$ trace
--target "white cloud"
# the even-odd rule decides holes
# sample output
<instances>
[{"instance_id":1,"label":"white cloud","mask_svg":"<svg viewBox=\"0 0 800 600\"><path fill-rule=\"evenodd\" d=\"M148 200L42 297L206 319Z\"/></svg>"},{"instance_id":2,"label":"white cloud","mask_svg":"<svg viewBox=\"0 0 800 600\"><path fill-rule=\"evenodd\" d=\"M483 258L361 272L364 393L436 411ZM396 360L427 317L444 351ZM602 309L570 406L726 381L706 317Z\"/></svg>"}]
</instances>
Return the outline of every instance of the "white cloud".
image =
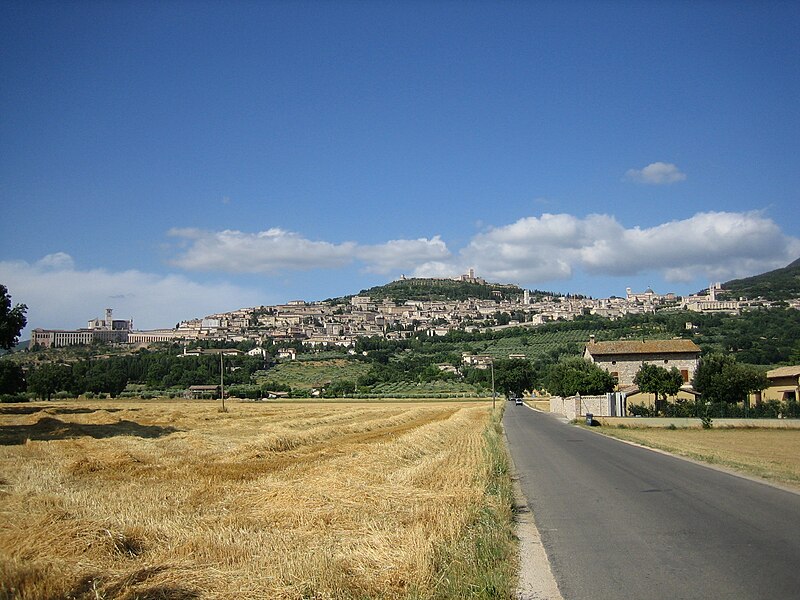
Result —
<instances>
[{"instance_id":1,"label":"white cloud","mask_svg":"<svg viewBox=\"0 0 800 600\"><path fill-rule=\"evenodd\" d=\"M566 214L524 218L514 223L476 236L460 254L460 265L471 264L480 273L499 280L533 284L539 281L570 279L577 268L596 276L627 276L656 271L669 281L689 281L701 277L725 280L785 266L800 255L800 240L784 235L773 221L756 212L740 213L717 212L697 214L690 218L643 229L638 227L626 229L614 217L606 215L590 215L582 219Z\"/></svg>"},{"instance_id":2,"label":"white cloud","mask_svg":"<svg viewBox=\"0 0 800 600\"><path fill-rule=\"evenodd\" d=\"M452 277L458 273L466 272L466 269L460 266L456 266L453 262L435 261L430 261L418 265L412 272L412 277L431 278L443 278Z\"/></svg>"},{"instance_id":3,"label":"white cloud","mask_svg":"<svg viewBox=\"0 0 800 600\"><path fill-rule=\"evenodd\" d=\"M396 275L403 273L421 277L450 277L474 268L479 275L489 280L530 286L572 278L578 273L595 277L635 276L650 273L667 281L687 283L698 280L723 280L750 275L783 266L800 256L800 240L782 233L777 224L759 212L708 212L650 227L625 227L612 215L593 214L582 218L567 214L545 214L523 218L475 235L465 247L453 254L439 236L409 240L394 240L374 245L306 240L299 234L277 229L256 233L244 233L235 231L209 232L190 229L175 229L170 232L185 244L174 264L190 269L228 272L282 273L301 270L322 269L336 270L362 265L367 272Z\"/></svg>"},{"instance_id":4,"label":"white cloud","mask_svg":"<svg viewBox=\"0 0 800 600\"><path fill-rule=\"evenodd\" d=\"M296 233L275 228L255 233L232 231L213 232L184 228L176 228L169 231L170 236L181 238L187 244L182 254L171 262L176 265L189 270L235 273L260 273L271 274L288 271L319 269L334 269L344 267L356 261L361 261L369 272L380 273L413 268L422 262L445 259L450 255L445 243L437 236L430 239L393 240L377 245L359 245L353 242L336 244L324 241L311 241Z\"/></svg>"},{"instance_id":5,"label":"white cloud","mask_svg":"<svg viewBox=\"0 0 800 600\"><path fill-rule=\"evenodd\" d=\"M182 255L173 260L173 264L188 270L203 271L218 271L230 273L274 273L284 270L305 270L317 268L336 268L344 266L353 260L356 246L352 241L339 244L308 240L295 233L276 228L252 234L231 230L217 232L177 228L170 230L169 235L191 241Z\"/></svg>"},{"instance_id":6,"label":"white cloud","mask_svg":"<svg viewBox=\"0 0 800 600\"><path fill-rule=\"evenodd\" d=\"M748 274L761 267L786 266L797 249L797 240L783 235L776 223L756 212L745 213L712 212L697 214L688 219L674 221L646 229L634 228L625 230L621 227L609 230L608 234L582 249L581 261L588 271L606 274L631 274L647 269L662 270L669 278L681 281L697 276L730 275L736 277Z\"/></svg>"},{"instance_id":7,"label":"white cloud","mask_svg":"<svg viewBox=\"0 0 800 600\"><path fill-rule=\"evenodd\" d=\"M63 252L59 252L47 255L35 263L37 266L46 269L70 269L74 267L74 262L71 256Z\"/></svg>"},{"instance_id":8,"label":"white cloud","mask_svg":"<svg viewBox=\"0 0 800 600\"><path fill-rule=\"evenodd\" d=\"M594 239L611 217L591 216L584 220L565 214L544 214L540 217L526 217L511 224L493 229L486 233L476 235L461 253L461 263L474 266L478 272L492 278L501 278L505 281L519 281L526 282L567 279L571 277L581 249L588 239Z\"/></svg>"},{"instance_id":9,"label":"white cloud","mask_svg":"<svg viewBox=\"0 0 800 600\"><path fill-rule=\"evenodd\" d=\"M113 307L116 318L134 319L134 326L140 329L173 327L178 321L244 306L257 305L268 302L252 290L223 282L206 285L191 280L182 275L159 275L133 270L113 272L102 269L81 270L74 268L72 258L63 252L32 263L21 261L0 261L0 279L8 288L14 302L28 305L28 326L25 333L34 327L71 329L85 326L89 319L103 315L106 307Z\"/></svg>"},{"instance_id":10,"label":"white cloud","mask_svg":"<svg viewBox=\"0 0 800 600\"><path fill-rule=\"evenodd\" d=\"M444 260L450 257L450 253L446 245L437 235L430 239L423 238L414 240L392 240L381 245L365 246L359 248L357 254L360 259L367 264L366 271L383 274L399 270L411 270L422 264Z\"/></svg>"},{"instance_id":11,"label":"white cloud","mask_svg":"<svg viewBox=\"0 0 800 600\"><path fill-rule=\"evenodd\" d=\"M670 184L686 180L686 175L675 165L671 163L654 162L641 169L629 169L624 176L628 180L644 184L659 185Z\"/></svg>"}]
</instances>

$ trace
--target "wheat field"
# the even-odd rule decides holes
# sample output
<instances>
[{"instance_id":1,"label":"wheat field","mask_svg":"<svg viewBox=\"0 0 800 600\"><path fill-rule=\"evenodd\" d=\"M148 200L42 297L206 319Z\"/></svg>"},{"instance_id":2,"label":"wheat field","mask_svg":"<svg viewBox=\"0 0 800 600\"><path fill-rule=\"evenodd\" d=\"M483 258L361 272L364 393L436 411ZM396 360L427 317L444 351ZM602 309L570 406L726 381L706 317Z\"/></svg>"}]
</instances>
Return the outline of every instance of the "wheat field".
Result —
<instances>
[{"instance_id":1,"label":"wheat field","mask_svg":"<svg viewBox=\"0 0 800 600\"><path fill-rule=\"evenodd\" d=\"M500 468L491 459L489 432L497 434L487 403L305 404L229 403L226 414L216 404L200 402L77 401L0 407L0 597L9 599L104 598L136 599L311 598L459 598L485 587L477 597L506 597L512 550L507 497L488 493ZM465 593L458 582L471 567L487 585L469 582ZM490 547L488 558L475 556L475 548ZM500 515L487 529L485 514Z\"/></svg>"}]
</instances>

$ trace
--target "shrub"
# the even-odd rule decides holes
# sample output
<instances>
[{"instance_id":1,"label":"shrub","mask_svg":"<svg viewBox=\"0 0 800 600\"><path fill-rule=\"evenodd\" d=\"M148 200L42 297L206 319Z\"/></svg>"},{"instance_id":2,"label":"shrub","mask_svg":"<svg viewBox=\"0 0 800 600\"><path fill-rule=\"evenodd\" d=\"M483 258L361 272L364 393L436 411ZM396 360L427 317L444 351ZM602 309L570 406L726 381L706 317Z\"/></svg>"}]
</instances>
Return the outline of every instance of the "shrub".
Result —
<instances>
[{"instance_id":1,"label":"shrub","mask_svg":"<svg viewBox=\"0 0 800 600\"><path fill-rule=\"evenodd\" d=\"M0 394L0 403L26 402L28 402L29 398L26 394L22 393L17 393L13 394Z\"/></svg>"},{"instance_id":2,"label":"shrub","mask_svg":"<svg viewBox=\"0 0 800 600\"><path fill-rule=\"evenodd\" d=\"M637 417L650 417L655 415L653 409L643 404L640 405L632 404L628 406L628 411L631 416Z\"/></svg>"},{"instance_id":3,"label":"shrub","mask_svg":"<svg viewBox=\"0 0 800 600\"><path fill-rule=\"evenodd\" d=\"M788 401L783 404L782 412L784 417L793 418L800 418L800 402L796 401Z\"/></svg>"}]
</instances>

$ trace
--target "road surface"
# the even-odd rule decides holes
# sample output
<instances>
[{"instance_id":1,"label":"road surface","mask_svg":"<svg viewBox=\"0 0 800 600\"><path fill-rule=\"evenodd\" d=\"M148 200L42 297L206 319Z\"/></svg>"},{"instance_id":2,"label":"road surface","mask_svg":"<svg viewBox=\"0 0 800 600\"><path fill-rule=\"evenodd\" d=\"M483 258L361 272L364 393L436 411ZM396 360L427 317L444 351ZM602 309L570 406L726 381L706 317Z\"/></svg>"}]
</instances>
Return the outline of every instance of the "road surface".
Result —
<instances>
[{"instance_id":1,"label":"road surface","mask_svg":"<svg viewBox=\"0 0 800 600\"><path fill-rule=\"evenodd\" d=\"M561 594L565 600L644 599L800 599L800 495L614 440L566 423L551 415L508 403L503 421L522 490L532 511Z\"/></svg>"}]
</instances>

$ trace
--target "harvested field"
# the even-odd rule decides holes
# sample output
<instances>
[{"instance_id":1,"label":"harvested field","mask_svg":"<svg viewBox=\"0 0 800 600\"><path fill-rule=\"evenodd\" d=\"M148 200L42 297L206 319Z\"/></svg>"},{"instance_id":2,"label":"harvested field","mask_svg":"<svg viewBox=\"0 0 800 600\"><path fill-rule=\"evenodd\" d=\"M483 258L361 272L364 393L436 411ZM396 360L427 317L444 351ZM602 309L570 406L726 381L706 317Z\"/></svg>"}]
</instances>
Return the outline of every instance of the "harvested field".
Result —
<instances>
[{"instance_id":1,"label":"harvested field","mask_svg":"<svg viewBox=\"0 0 800 600\"><path fill-rule=\"evenodd\" d=\"M200 598L393 598L510 597L513 562L507 468L498 432L486 403L344 404L230 404L228 413L219 413L216 403L87 401L0 406L0 598L50 599L63 598L185 599Z\"/></svg>"},{"instance_id":2,"label":"harvested field","mask_svg":"<svg viewBox=\"0 0 800 600\"><path fill-rule=\"evenodd\" d=\"M800 429L759 429L755 428L703 429L632 428L626 429L604 427L599 429L602 433L710 463L718 464L778 483L800 489Z\"/></svg>"}]
</instances>

